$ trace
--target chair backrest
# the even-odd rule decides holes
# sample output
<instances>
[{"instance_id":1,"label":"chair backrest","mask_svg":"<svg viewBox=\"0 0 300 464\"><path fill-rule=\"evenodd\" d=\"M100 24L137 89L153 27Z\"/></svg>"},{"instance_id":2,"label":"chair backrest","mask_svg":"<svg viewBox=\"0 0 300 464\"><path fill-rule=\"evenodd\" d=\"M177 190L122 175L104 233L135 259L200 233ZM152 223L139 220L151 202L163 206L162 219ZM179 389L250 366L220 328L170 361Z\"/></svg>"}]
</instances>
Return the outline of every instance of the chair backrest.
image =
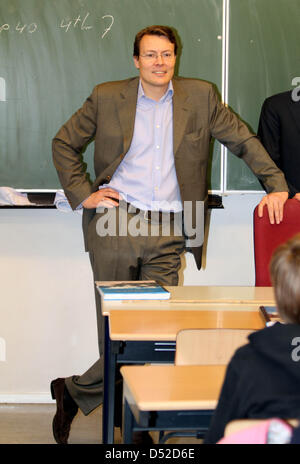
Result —
<instances>
[{"instance_id":1,"label":"chair backrest","mask_svg":"<svg viewBox=\"0 0 300 464\"><path fill-rule=\"evenodd\" d=\"M254 222L253 226L254 234L254 246L255 268L255 286L271 286L271 282L269 272L269 264L273 251L281 244L300 232L300 202L295 199L288 199L285 205L283 221L279 224L270 224L267 209L267 207L264 207L264 213L262 218L258 218L258 207L257 205L254 211Z\"/></svg>"},{"instance_id":2,"label":"chair backrest","mask_svg":"<svg viewBox=\"0 0 300 464\"><path fill-rule=\"evenodd\" d=\"M248 335L253 332L253 329L185 329L178 332L176 339L176 344L175 365L227 365L236 349L248 342Z\"/></svg>"}]
</instances>

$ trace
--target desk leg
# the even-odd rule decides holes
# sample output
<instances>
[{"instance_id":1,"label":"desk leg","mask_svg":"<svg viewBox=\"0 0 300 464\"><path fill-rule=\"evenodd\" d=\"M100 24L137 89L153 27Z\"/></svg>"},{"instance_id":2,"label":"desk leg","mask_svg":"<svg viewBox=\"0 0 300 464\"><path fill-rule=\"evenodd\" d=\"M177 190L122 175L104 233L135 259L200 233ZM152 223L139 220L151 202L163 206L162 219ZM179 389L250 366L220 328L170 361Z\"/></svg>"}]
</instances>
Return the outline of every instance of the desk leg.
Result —
<instances>
[{"instance_id":1,"label":"desk leg","mask_svg":"<svg viewBox=\"0 0 300 464\"><path fill-rule=\"evenodd\" d=\"M125 397L124 399L123 414L123 443L126 444L131 444L132 442L133 429L135 420L128 403Z\"/></svg>"},{"instance_id":2,"label":"desk leg","mask_svg":"<svg viewBox=\"0 0 300 464\"><path fill-rule=\"evenodd\" d=\"M115 379L116 359L116 355L112 351L111 341L109 335L109 322L108 317L105 317L105 321L104 328L105 332L104 337L104 380L103 385L104 389L103 402L102 433L102 444L114 444L114 432L115 388Z\"/></svg>"}]
</instances>

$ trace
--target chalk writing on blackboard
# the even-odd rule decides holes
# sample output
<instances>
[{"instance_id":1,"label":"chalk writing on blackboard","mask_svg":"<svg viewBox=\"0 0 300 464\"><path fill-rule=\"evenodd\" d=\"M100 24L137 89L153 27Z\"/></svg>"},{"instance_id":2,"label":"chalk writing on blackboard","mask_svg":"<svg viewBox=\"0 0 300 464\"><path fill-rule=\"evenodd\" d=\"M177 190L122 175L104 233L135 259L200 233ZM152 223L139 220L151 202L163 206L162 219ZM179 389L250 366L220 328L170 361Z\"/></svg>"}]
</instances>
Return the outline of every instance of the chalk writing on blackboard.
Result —
<instances>
[{"instance_id":1,"label":"chalk writing on blackboard","mask_svg":"<svg viewBox=\"0 0 300 464\"><path fill-rule=\"evenodd\" d=\"M79 28L83 31L85 30L89 30L93 29L93 27L89 22L89 18L90 14L91 13L87 12L83 20L79 14L76 19L68 20L70 19L63 19L60 24L60 27L64 29L66 33L67 32L75 28ZM114 17L109 14L105 14L107 15L103 15L101 19L105 22L105 29L103 33L101 33L102 40L111 29L114 23Z\"/></svg>"},{"instance_id":2,"label":"chalk writing on blackboard","mask_svg":"<svg viewBox=\"0 0 300 464\"><path fill-rule=\"evenodd\" d=\"M66 33L70 32L70 31L75 29L83 31L88 31L93 29L95 27L91 24L92 16L89 11L85 13L87 14L81 16L80 13L72 19L68 18L64 18L58 21L58 27ZM31 22L30 24L22 23L19 20L16 25L11 25L7 23L2 24L0 27L0 35L5 32L8 33L17 32L21 35L22 34L32 34L38 30L38 24L35 22ZM111 30L114 23L114 18L111 14L106 14L99 18L95 18L98 23L99 19L102 23L104 31L99 34L102 40Z\"/></svg>"},{"instance_id":3,"label":"chalk writing on blackboard","mask_svg":"<svg viewBox=\"0 0 300 464\"><path fill-rule=\"evenodd\" d=\"M24 32L24 33L28 33L30 34L34 33L37 29L38 27L36 23L34 22L30 23L29 25L27 24L23 24L21 23L19 21L15 27L12 27L8 24L7 23L0 26L0 35L2 31L16 31L21 34Z\"/></svg>"},{"instance_id":4,"label":"chalk writing on blackboard","mask_svg":"<svg viewBox=\"0 0 300 464\"><path fill-rule=\"evenodd\" d=\"M22 25L19 21L16 27L16 31L17 31L21 34L25 31L31 34L37 30L37 25L36 23L32 23L28 25L26 24Z\"/></svg>"},{"instance_id":5,"label":"chalk writing on blackboard","mask_svg":"<svg viewBox=\"0 0 300 464\"><path fill-rule=\"evenodd\" d=\"M76 19L68 21L68 20L63 19L60 24L60 27L65 29L65 32L68 32L71 26L75 29L78 25L79 26L81 30L87 30L92 29L92 26L87 24L88 16L89 18L90 13L88 12L82 20L81 16L79 14L78 17Z\"/></svg>"},{"instance_id":6,"label":"chalk writing on blackboard","mask_svg":"<svg viewBox=\"0 0 300 464\"><path fill-rule=\"evenodd\" d=\"M108 18L110 21L110 23L106 28L104 32L101 37L103 39L105 36L111 29L113 25L114 21L114 17L111 15L106 15L102 16L102 19Z\"/></svg>"},{"instance_id":7,"label":"chalk writing on blackboard","mask_svg":"<svg viewBox=\"0 0 300 464\"><path fill-rule=\"evenodd\" d=\"M0 33L3 31L8 31L10 28L9 24L3 24L0 28Z\"/></svg>"}]
</instances>

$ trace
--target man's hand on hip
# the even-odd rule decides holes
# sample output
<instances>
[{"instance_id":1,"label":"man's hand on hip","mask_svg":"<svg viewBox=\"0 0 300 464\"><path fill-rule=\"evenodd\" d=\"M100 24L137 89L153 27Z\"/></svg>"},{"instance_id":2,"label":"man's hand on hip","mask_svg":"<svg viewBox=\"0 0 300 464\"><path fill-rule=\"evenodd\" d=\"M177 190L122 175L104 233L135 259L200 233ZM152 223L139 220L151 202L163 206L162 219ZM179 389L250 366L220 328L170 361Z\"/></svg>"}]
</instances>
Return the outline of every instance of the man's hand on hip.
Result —
<instances>
[{"instance_id":1,"label":"man's hand on hip","mask_svg":"<svg viewBox=\"0 0 300 464\"><path fill-rule=\"evenodd\" d=\"M102 206L102 207L111 208L115 207L119 205L119 200L121 199L120 195L117 191L110 188L104 188L97 191L91 194L82 204L83 207L89 209L96 208Z\"/></svg>"},{"instance_id":2,"label":"man's hand on hip","mask_svg":"<svg viewBox=\"0 0 300 464\"><path fill-rule=\"evenodd\" d=\"M258 211L258 216L263 218L263 209L266 204L267 206L270 223L274 225L275 221L278 225L283 219L283 213L284 205L288 197L288 192L275 192L268 194L263 197L259 204Z\"/></svg>"}]
</instances>

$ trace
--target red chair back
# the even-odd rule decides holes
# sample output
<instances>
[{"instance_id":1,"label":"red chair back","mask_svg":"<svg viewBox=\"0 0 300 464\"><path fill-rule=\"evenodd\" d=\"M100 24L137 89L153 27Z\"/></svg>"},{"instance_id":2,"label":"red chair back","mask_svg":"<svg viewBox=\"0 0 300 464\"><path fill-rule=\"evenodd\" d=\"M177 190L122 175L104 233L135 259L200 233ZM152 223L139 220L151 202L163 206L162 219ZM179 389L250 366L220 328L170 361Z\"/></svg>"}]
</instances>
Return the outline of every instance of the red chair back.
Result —
<instances>
[{"instance_id":1,"label":"red chair back","mask_svg":"<svg viewBox=\"0 0 300 464\"><path fill-rule=\"evenodd\" d=\"M271 286L271 282L269 272L269 264L273 251L281 244L285 242L290 238L300 232L300 202L295 199L289 199L285 204L283 221L279 224L270 224L266 205L264 208L262 219L258 217L258 207L257 205L254 211L254 244L255 266L255 286Z\"/></svg>"}]
</instances>

